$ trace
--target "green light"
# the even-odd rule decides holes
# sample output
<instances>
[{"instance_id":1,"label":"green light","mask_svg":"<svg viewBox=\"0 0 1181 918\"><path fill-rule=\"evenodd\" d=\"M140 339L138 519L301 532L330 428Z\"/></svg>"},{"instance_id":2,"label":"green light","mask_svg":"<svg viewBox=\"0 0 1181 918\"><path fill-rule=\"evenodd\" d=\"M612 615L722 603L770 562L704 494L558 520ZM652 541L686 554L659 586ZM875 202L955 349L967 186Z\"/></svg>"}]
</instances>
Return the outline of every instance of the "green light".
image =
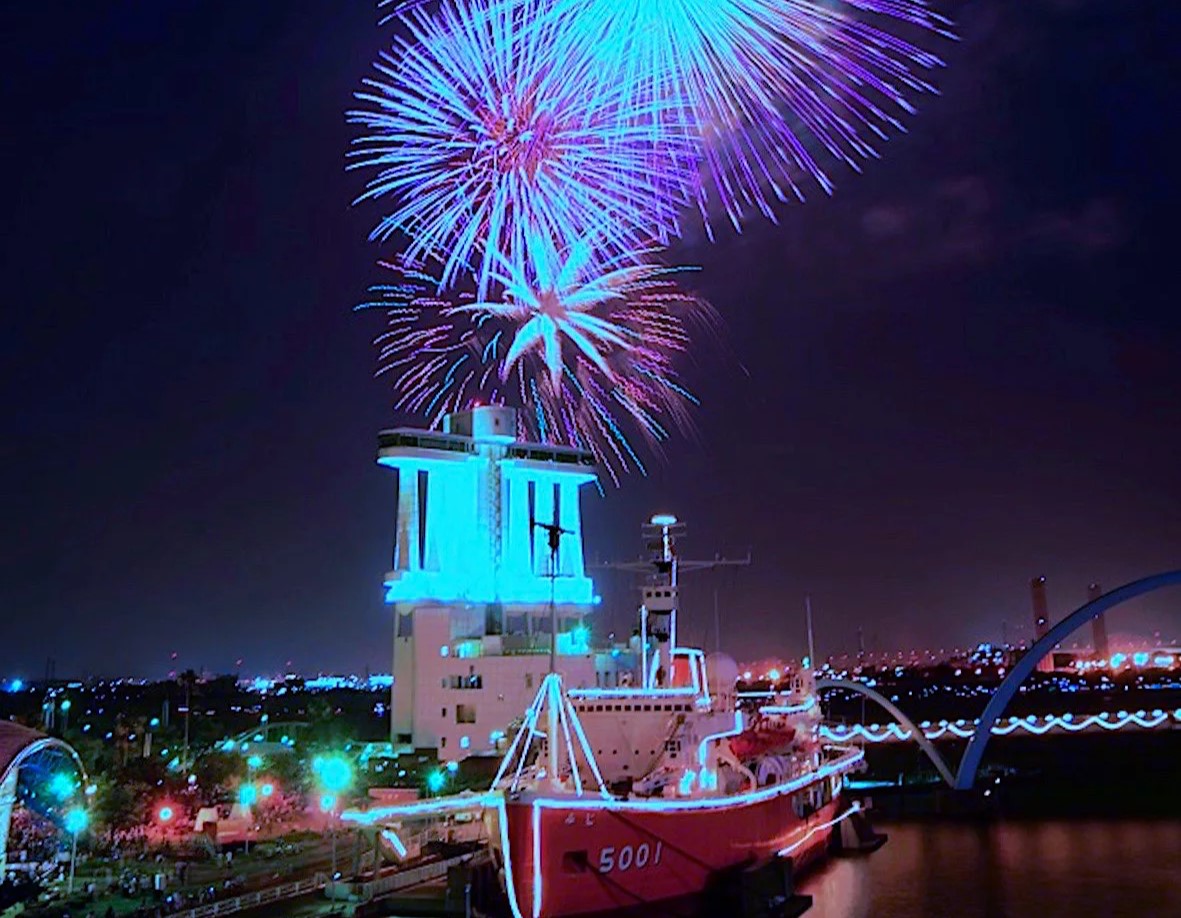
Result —
<instances>
[{"instance_id":1,"label":"green light","mask_svg":"<svg viewBox=\"0 0 1181 918\"><path fill-rule=\"evenodd\" d=\"M257 791L253 784L245 784L240 787L239 794L239 801L242 806L249 807L253 805L257 800Z\"/></svg>"},{"instance_id":2,"label":"green light","mask_svg":"<svg viewBox=\"0 0 1181 918\"><path fill-rule=\"evenodd\" d=\"M261 795L265 798L272 796L274 792L274 788L273 784L269 783L264 783L261 787Z\"/></svg>"},{"instance_id":3,"label":"green light","mask_svg":"<svg viewBox=\"0 0 1181 918\"><path fill-rule=\"evenodd\" d=\"M68 699L61 701L61 711L69 711L73 703Z\"/></svg>"},{"instance_id":4,"label":"green light","mask_svg":"<svg viewBox=\"0 0 1181 918\"><path fill-rule=\"evenodd\" d=\"M248 766L252 769L256 769L262 766L263 760L261 756L255 754L248 757L247 762Z\"/></svg>"},{"instance_id":5,"label":"green light","mask_svg":"<svg viewBox=\"0 0 1181 918\"><path fill-rule=\"evenodd\" d=\"M150 727L155 728L160 726L160 719L157 717L153 717L149 724Z\"/></svg>"},{"instance_id":6,"label":"green light","mask_svg":"<svg viewBox=\"0 0 1181 918\"><path fill-rule=\"evenodd\" d=\"M432 793L437 793L441 791L445 785L446 781L446 776L443 771L437 770L431 772L428 778L428 790Z\"/></svg>"},{"instance_id":7,"label":"green light","mask_svg":"<svg viewBox=\"0 0 1181 918\"><path fill-rule=\"evenodd\" d=\"M159 820L163 823L168 823L174 818L174 810L169 806L164 806L159 810L158 815Z\"/></svg>"},{"instance_id":8,"label":"green light","mask_svg":"<svg viewBox=\"0 0 1181 918\"><path fill-rule=\"evenodd\" d=\"M318 771L320 783L325 790L338 793L346 789L352 782L352 768L346 760L340 757L324 758L320 763Z\"/></svg>"},{"instance_id":9,"label":"green light","mask_svg":"<svg viewBox=\"0 0 1181 918\"><path fill-rule=\"evenodd\" d=\"M84 809L78 808L73 808L65 814L64 824L67 831L74 835L81 833L87 827L89 820L88 814Z\"/></svg>"},{"instance_id":10,"label":"green light","mask_svg":"<svg viewBox=\"0 0 1181 918\"><path fill-rule=\"evenodd\" d=\"M76 790L76 785L72 777L65 773L58 773L51 778L49 788L51 793L60 800L65 800L73 796Z\"/></svg>"},{"instance_id":11,"label":"green light","mask_svg":"<svg viewBox=\"0 0 1181 918\"><path fill-rule=\"evenodd\" d=\"M335 809L336 805L336 797L331 794L324 794L320 800L320 807L322 811L329 812Z\"/></svg>"}]
</instances>

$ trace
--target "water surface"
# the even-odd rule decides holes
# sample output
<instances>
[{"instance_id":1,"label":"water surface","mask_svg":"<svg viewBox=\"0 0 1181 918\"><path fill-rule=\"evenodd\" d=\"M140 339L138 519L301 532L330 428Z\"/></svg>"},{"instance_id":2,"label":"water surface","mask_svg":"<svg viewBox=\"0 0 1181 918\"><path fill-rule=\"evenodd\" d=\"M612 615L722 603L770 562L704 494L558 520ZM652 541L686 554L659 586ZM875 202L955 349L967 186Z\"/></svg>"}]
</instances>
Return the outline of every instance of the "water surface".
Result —
<instances>
[{"instance_id":1,"label":"water surface","mask_svg":"<svg viewBox=\"0 0 1181 918\"><path fill-rule=\"evenodd\" d=\"M981 823L943 822L879 824L890 837L886 845L871 856L833 860L802 884L801 891L815 896L809 918L944 918L1110 918L1117 915L1181 918L1181 822L1124 820L1095 822L1047 821Z\"/></svg>"}]
</instances>

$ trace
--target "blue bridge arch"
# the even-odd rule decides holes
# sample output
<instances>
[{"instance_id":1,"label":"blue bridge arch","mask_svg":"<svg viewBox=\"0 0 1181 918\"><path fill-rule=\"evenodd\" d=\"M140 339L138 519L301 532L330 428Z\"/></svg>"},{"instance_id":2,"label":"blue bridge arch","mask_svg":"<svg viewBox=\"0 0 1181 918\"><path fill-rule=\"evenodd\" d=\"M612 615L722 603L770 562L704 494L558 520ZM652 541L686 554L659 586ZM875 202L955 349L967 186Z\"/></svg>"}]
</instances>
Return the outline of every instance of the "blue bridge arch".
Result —
<instances>
[{"instance_id":1,"label":"blue bridge arch","mask_svg":"<svg viewBox=\"0 0 1181 918\"><path fill-rule=\"evenodd\" d=\"M861 682L837 679L821 679L816 682L816 692L832 689L840 689L863 695L874 701L888 712L908 731L932 763L939 774L948 785L954 787L954 778L946 762L920 726L916 725L904 712L884 696Z\"/></svg>"},{"instance_id":2,"label":"blue bridge arch","mask_svg":"<svg viewBox=\"0 0 1181 918\"><path fill-rule=\"evenodd\" d=\"M1181 585L1181 570L1174 570L1134 581L1104 594L1074 611L1055 625L1022 656L1005 677L990 699L969 742L958 767L955 784L957 790L970 790L975 783L976 775L993 727L1025 679L1030 675L1042 658L1058 644L1080 627L1111 608L1142 595L1165 587Z\"/></svg>"}]
</instances>

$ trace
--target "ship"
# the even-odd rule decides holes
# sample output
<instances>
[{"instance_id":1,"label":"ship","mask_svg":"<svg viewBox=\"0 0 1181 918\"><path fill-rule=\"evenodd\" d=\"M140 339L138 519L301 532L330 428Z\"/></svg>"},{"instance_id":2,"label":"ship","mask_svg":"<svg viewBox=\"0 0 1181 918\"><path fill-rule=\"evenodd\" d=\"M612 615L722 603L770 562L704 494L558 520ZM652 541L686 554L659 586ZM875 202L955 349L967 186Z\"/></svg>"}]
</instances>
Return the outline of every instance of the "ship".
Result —
<instances>
[{"instance_id":1,"label":"ship","mask_svg":"<svg viewBox=\"0 0 1181 918\"><path fill-rule=\"evenodd\" d=\"M819 737L821 715L809 661L782 683L761 692L738 693L738 667L729 656L679 644L677 637L679 596L676 517L662 513L650 518L647 569L633 645L640 647L636 670L610 686L568 688L553 665L519 721L488 790L345 813L345 820L375 829L379 842L404 861L413 858L442 825L452 841L457 830L485 844L504 912L518 918L670 913L676 903L705 903L742 878L759 874L776 877L770 898L790 898L792 880L827 855L843 823L862 811L843 794L846 775L865 766L863 749L822 743ZM555 555L562 531L556 525L545 528Z\"/></svg>"}]
</instances>

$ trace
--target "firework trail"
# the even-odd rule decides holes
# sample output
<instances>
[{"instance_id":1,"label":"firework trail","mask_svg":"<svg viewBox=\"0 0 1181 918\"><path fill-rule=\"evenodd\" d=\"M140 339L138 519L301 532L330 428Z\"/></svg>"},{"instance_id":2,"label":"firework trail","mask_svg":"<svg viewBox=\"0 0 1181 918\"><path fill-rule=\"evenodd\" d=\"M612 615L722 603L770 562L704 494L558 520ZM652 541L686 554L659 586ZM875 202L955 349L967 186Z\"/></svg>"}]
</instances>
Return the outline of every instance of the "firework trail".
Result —
<instances>
[{"instance_id":1,"label":"firework trail","mask_svg":"<svg viewBox=\"0 0 1181 918\"><path fill-rule=\"evenodd\" d=\"M383 241L398 231L406 237L405 255L415 263L431 256L442 264L440 283L449 287L469 268L475 271L481 298L487 296L493 266L524 259L527 238L549 237L564 245L600 226L612 227L601 238L597 256L609 260L675 235L693 162L690 131L679 128L667 91L644 99L606 76L599 61L561 18L550 14L552 0L469 0L443 3L433 16L417 6L403 11L401 21L407 34L375 66L379 77L366 80L356 98L364 107L347 113L350 121L366 129L351 152L350 168L374 171L361 199L393 197L395 206L372 233Z\"/></svg>"},{"instance_id":2,"label":"firework trail","mask_svg":"<svg viewBox=\"0 0 1181 918\"><path fill-rule=\"evenodd\" d=\"M593 256L595 242L581 239L564 252L539 238L528 249L533 256L528 266L506 261L502 301L478 301L473 294L452 299L437 296L438 278L404 258L384 266L395 272L394 281L371 288L371 300L360 307L386 310L388 327L378 339L380 371L392 377L396 395L395 410L425 415L433 426L446 414L481 402L516 405L523 437L539 442L560 442L590 450L617 483L620 472L645 469L636 444L658 452L673 429L688 434L694 430L690 410L697 402L680 380L673 363L689 349L692 327L713 328L717 317L705 303L680 289L672 279L678 271L630 254L601 269Z\"/></svg>"},{"instance_id":3,"label":"firework trail","mask_svg":"<svg viewBox=\"0 0 1181 918\"><path fill-rule=\"evenodd\" d=\"M828 192L833 186L819 153L858 169L859 160L877 155L874 143L903 128L899 115L913 111L909 97L935 91L923 74L942 65L937 57L889 30L950 37L949 23L920 0L552 0L551 12L566 23L566 33L596 49L602 64L639 99L659 98L675 86L674 120L695 125L704 174L693 193L708 229L711 204L720 205L736 228L751 209L775 221L773 202L804 197L799 179L807 174Z\"/></svg>"}]
</instances>

